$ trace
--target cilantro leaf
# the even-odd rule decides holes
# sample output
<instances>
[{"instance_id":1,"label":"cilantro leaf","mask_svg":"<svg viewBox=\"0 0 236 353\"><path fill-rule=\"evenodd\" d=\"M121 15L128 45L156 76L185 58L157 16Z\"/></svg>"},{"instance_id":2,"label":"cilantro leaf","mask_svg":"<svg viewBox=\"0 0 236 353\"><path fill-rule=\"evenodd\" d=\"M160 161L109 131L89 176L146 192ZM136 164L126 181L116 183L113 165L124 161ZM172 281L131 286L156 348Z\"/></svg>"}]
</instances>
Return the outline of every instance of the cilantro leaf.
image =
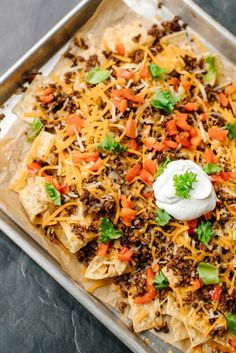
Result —
<instances>
[{"instance_id":1,"label":"cilantro leaf","mask_svg":"<svg viewBox=\"0 0 236 353\"><path fill-rule=\"evenodd\" d=\"M43 128L44 125L43 124L40 119L41 118L35 118L31 124L30 123L31 129L33 133L32 135L28 136L27 141L29 142L33 142Z\"/></svg>"},{"instance_id":2,"label":"cilantro leaf","mask_svg":"<svg viewBox=\"0 0 236 353\"><path fill-rule=\"evenodd\" d=\"M228 132L228 136L231 140L232 139L236 138L236 124L230 123L229 123L226 125L226 129L227 127L229 134Z\"/></svg>"},{"instance_id":3,"label":"cilantro leaf","mask_svg":"<svg viewBox=\"0 0 236 353\"><path fill-rule=\"evenodd\" d=\"M156 178L160 176L162 173L163 175L164 170L166 169L168 165L171 161L171 160L168 156L163 163L162 162L158 169L155 175Z\"/></svg>"},{"instance_id":4,"label":"cilantro leaf","mask_svg":"<svg viewBox=\"0 0 236 353\"><path fill-rule=\"evenodd\" d=\"M109 71L104 69L100 69L99 67L96 67L89 71L86 77L87 82L93 84L97 84L102 82L110 77L110 73Z\"/></svg>"},{"instance_id":5,"label":"cilantro leaf","mask_svg":"<svg viewBox=\"0 0 236 353\"><path fill-rule=\"evenodd\" d=\"M155 219L155 220L160 226L164 226L168 223L171 218L171 217L166 211L161 209L157 209L156 211L156 215L157 215Z\"/></svg>"},{"instance_id":6,"label":"cilantro leaf","mask_svg":"<svg viewBox=\"0 0 236 353\"><path fill-rule=\"evenodd\" d=\"M160 290L168 287L169 283L167 278L166 277L161 270L155 277L154 280L154 285L156 290Z\"/></svg>"},{"instance_id":7,"label":"cilantro leaf","mask_svg":"<svg viewBox=\"0 0 236 353\"><path fill-rule=\"evenodd\" d=\"M193 190L193 183L198 181L197 176L198 175L192 172L186 172L186 173L178 175L174 175L173 180L176 193L175 193L177 197L185 199L188 199L190 196L190 191Z\"/></svg>"},{"instance_id":8,"label":"cilantro leaf","mask_svg":"<svg viewBox=\"0 0 236 353\"><path fill-rule=\"evenodd\" d=\"M202 221L195 229L195 231L198 235L198 239L203 243L208 244L210 240L211 240L214 235L214 233L210 222L208 221Z\"/></svg>"},{"instance_id":9,"label":"cilantro leaf","mask_svg":"<svg viewBox=\"0 0 236 353\"><path fill-rule=\"evenodd\" d=\"M172 113L175 105L180 99L180 97L174 97L171 93L170 91L158 91L151 101L151 104L154 108L166 110L168 113Z\"/></svg>"},{"instance_id":10,"label":"cilantro leaf","mask_svg":"<svg viewBox=\"0 0 236 353\"><path fill-rule=\"evenodd\" d=\"M208 263L202 262L198 264L197 270L199 277L203 282L205 285L214 284L219 284L220 282L219 278L218 269L217 267Z\"/></svg>"},{"instance_id":11,"label":"cilantro leaf","mask_svg":"<svg viewBox=\"0 0 236 353\"><path fill-rule=\"evenodd\" d=\"M222 167L217 164L213 163L207 163L203 168L204 171L209 175L214 174L221 171L222 169Z\"/></svg>"},{"instance_id":12,"label":"cilantro leaf","mask_svg":"<svg viewBox=\"0 0 236 353\"><path fill-rule=\"evenodd\" d=\"M227 325L230 332L234 335L236 335L236 315L235 315L232 313L228 313L224 315L226 316L225 317L227 321Z\"/></svg>"},{"instance_id":13,"label":"cilantro leaf","mask_svg":"<svg viewBox=\"0 0 236 353\"><path fill-rule=\"evenodd\" d=\"M214 86L216 80L217 74L216 61L215 57L211 56L207 56L209 57L206 57L205 62L208 66L207 73L204 75L203 80L203 81L205 85L210 84L208 85Z\"/></svg>"},{"instance_id":14,"label":"cilantro leaf","mask_svg":"<svg viewBox=\"0 0 236 353\"><path fill-rule=\"evenodd\" d=\"M149 71L154 78L158 78L159 77L167 72L167 70L159 67L159 66L154 63L153 63L151 64L150 64L148 68L149 68Z\"/></svg>"},{"instance_id":15,"label":"cilantro leaf","mask_svg":"<svg viewBox=\"0 0 236 353\"><path fill-rule=\"evenodd\" d=\"M62 202L61 204L61 195L55 188L51 183L45 183L45 190L49 196L52 200L55 205L60 206L61 206Z\"/></svg>"},{"instance_id":16,"label":"cilantro leaf","mask_svg":"<svg viewBox=\"0 0 236 353\"><path fill-rule=\"evenodd\" d=\"M99 230L100 234L100 238L99 239L102 243L106 243L111 239L116 239L120 238L123 234L120 231L116 230L110 220L106 218L102 218L100 221Z\"/></svg>"},{"instance_id":17,"label":"cilantro leaf","mask_svg":"<svg viewBox=\"0 0 236 353\"><path fill-rule=\"evenodd\" d=\"M127 148L128 147L124 146L115 140L111 135L107 134L98 146L98 148L102 149L105 151L117 153L119 153L127 150Z\"/></svg>"}]
</instances>

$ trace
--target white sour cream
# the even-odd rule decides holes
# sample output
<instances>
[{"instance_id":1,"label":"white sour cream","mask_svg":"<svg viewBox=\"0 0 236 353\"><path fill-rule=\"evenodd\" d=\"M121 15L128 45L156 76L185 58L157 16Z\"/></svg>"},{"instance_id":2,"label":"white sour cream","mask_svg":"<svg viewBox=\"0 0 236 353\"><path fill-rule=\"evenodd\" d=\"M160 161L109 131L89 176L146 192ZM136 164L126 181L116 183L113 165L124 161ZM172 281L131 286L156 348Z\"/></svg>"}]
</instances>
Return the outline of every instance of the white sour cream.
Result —
<instances>
[{"instance_id":1,"label":"white sour cream","mask_svg":"<svg viewBox=\"0 0 236 353\"><path fill-rule=\"evenodd\" d=\"M205 173L199 165L189 160L177 160L169 163L164 171L162 175L160 175L154 183L153 188L156 201L156 205L160 208L165 210L171 216L178 220L192 220L197 218L208 212L212 211L215 207L217 198L209 176ZM197 181L192 184L193 189L189 193L190 197L187 199L183 199L176 196L173 180L174 175L183 174L187 172L194 172L197 176Z\"/></svg>"}]
</instances>

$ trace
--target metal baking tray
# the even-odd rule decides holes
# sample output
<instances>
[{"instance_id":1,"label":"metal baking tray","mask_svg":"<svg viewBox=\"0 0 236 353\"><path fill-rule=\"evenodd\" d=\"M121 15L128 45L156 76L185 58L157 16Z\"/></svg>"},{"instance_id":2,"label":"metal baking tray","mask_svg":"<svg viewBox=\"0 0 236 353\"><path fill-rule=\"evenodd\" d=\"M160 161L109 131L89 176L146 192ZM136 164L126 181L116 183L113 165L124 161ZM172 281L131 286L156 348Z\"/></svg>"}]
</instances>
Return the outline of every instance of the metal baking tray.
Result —
<instances>
[{"instance_id":1,"label":"metal baking tray","mask_svg":"<svg viewBox=\"0 0 236 353\"><path fill-rule=\"evenodd\" d=\"M7 210L2 209L0 212L0 227L7 236L11 239L22 249L40 266L63 287L72 295L130 349L136 353L168 353L171 347L172 352L181 352L178 350L163 342L149 332L141 334L140 336L133 334L123 322L118 318L116 314L94 297L88 293L71 279L67 274L63 272L59 264L35 241L7 214ZM83 0L70 12L19 60L0 78L0 105L4 104L6 113L9 113L9 108L14 100L12 96L23 82L25 76L34 70L38 70L54 56L67 42L71 37L85 22L95 11L101 0ZM163 0L162 3L174 14L180 16L186 24L190 24L192 29L198 33L200 28L200 37L204 38L204 42L209 44L212 50L222 52L227 59L236 64L235 47L236 49L236 38L228 31L208 15L191 0ZM4 133L12 123L6 118L4 124ZM148 345L143 342L145 340L150 342Z\"/></svg>"}]
</instances>

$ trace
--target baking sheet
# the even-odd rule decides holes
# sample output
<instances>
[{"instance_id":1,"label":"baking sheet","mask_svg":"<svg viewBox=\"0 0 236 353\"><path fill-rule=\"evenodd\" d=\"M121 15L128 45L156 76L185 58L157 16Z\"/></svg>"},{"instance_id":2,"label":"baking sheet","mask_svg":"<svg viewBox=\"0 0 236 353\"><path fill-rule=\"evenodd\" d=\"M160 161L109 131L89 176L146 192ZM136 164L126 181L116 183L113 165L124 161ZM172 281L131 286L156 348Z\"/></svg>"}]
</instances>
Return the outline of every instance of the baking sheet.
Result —
<instances>
[{"instance_id":1,"label":"baking sheet","mask_svg":"<svg viewBox=\"0 0 236 353\"><path fill-rule=\"evenodd\" d=\"M48 249L48 245L43 236L39 237L36 233L34 227L29 223L28 218L21 210L21 209L17 195L11 195L11 200L8 195L2 195L1 206L2 210L17 222L22 228L27 230L37 242L44 247ZM3 122L1 135L4 136L14 122L16 117L11 111L16 102L20 99L21 95L13 96L5 105L4 112L8 117ZM169 349L167 345L160 344L158 339L149 334L145 334L140 335L145 338L147 335L151 343L152 351L165 352ZM61 52L66 51L66 46L55 55L45 66L39 70L45 74L48 74L60 56ZM18 126L19 140L19 145L14 146L16 152L20 150L20 147L23 136L23 132L27 125L21 122L17 122ZM159 15L162 19L168 19L172 17L170 12L164 8ZM9 170L15 166L13 162L6 159L2 161L2 165L9 164ZM48 268L51 270L47 271L53 276L55 268L53 260L51 260L52 262ZM17 210L14 216L10 210L13 202L17 207ZM121 340L130 347L134 352L143 352L140 350L128 345L125 339ZM120 21L119 14L116 19L110 15L110 24L113 24L115 20ZM140 11L140 5L144 4L144 1L135 1L135 3L139 5L139 12L143 13L143 7ZM78 280L77 271L70 272L71 277ZM37 254L37 250L35 251L31 248L25 248L30 255L33 250L33 254ZM80 298L85 296L95 299L82 290ZM60 249L55 249L55 253L51 254L58 258ZM73 263L70 267L76 269L78 264ZM211 51L216 51L213 47L208 45ZM111 328L108 322L105 321L105 325ZM130 1L130 5L134 6L134 1ZM6 226L7 222L3 222L2 227ZM66 270L69 263L64 263ZM121 329L128 332L127 327ZM183 8L186 1L182 1ZM68 262L70 262L72 258L68 257ZM4 230L9 234L9 229ZM104 310L104 306L98 309ZM179 352L175 348L173 352ZM113 12L117 14L114 8L113 8ZM70 288L66 288L70 293ZM17 153L14 157L18 158ZM64 276L61 270L60 273ZM154 2L151 0L150 4ZM206 46L208 44L204 41ZM134 336L130 333L131 337ZM129 0L125 1L129 3ZM36 259L40 260L35 256ZM119 0L116 5L119 3ZM139 348L141 349L142 345ZM89 30L91 30L90 26ZM17 217L15 217L17 213ZM64 258L60 260L64 260ZM77 284L76 287L78 289Z\"/></svg>"}]
</instances>

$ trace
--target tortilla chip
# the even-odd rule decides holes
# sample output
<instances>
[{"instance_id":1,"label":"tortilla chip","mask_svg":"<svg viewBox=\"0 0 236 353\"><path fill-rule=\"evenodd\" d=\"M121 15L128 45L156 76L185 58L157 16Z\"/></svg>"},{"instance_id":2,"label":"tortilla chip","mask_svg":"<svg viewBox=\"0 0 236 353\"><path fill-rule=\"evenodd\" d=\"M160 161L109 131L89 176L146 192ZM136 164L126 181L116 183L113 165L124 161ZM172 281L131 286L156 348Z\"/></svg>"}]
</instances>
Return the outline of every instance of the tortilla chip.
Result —
<instances>
[{"instance_id":1,"label":"tortilla chip","mask_svg":"<svg viewBox=\"0 0 236 353\"><path fill-rule=\"evenodd\" d=\"M183 322L173 317L172 316L170 323L171 327L173 328L173 332L175 340L178 341L184 340L190 337L189 336L189 335Z\"/></svg>"},{"instance_id":2,"label":"tortilla chip","mask_svg":"<svg viewBox=\"0 0 236 353\"><path fill-rule=\"evenodd\" d=\"M156 327L160 327L162 324L162 316L160 313L160 302L158 298L157 298L153 300L149 303L140 305L138 304L134 304L133 298L129 298L129 303L131 308L128 316L132 321L135 332L139 332L147 330ZM158 315L156 314L159 313Z\"/></svg>"},{"instance_id":3,"label":"tortilla chip","mask_svg":"<svg viewBox=\"0 0 236 353\"><path fill-rule=\"evenodd\" d=\"M46 77L42 75L37 75L26 91L25 93L20 100L16 105L13 111L18 117L19 118L29 123L33 121L35 116L34 117L35 112L35 96L42 94L42 88L40 87L46 86L54 82L48 77ZM33 117L27 117L26 118L25 113L32 113Z\"/></svg>"},{"instance_id":4,"label":"tortilla chip","mask_svg":"<svg viewBox=\"0 0 236 353\"><path fill-rule=\"evenodd\" d=\"M51 201L46 191L45 190L45 179L42 177L37 177L33 178L33 177L28 179L26 186L22 189L20 190L19 194L19 198L25 210L29 216L30 220L34 223L36 219L42 212L46 211Z\"/></svg>"},{"instance_id":5,"label":"tortilla chip","mask_svg":"<svg viewBox=\"0 0 236 353\"><path fill-rule=\"evenodd\" d=\"M109 259L108 255L107 257L95 256L95 258L91 261L86 270L84 277L90 279L101 279L113 277L121 275L127 272L128 263L124 261L121 261L117 259Z\"/></svg>"},{"instance_id":6,"label":"tortilla chip","mask_svg":"<svg viewBox=\"0 0 236 353\"><path fill-rule=\"evenodd\" d=\"M168 280L169 284L174 287L177 283L178 285L178 280L172 269L168 269L166 265L165 267L162 268L162 271L164 275L165 275Z\"/></svg>"}]
</instances>

